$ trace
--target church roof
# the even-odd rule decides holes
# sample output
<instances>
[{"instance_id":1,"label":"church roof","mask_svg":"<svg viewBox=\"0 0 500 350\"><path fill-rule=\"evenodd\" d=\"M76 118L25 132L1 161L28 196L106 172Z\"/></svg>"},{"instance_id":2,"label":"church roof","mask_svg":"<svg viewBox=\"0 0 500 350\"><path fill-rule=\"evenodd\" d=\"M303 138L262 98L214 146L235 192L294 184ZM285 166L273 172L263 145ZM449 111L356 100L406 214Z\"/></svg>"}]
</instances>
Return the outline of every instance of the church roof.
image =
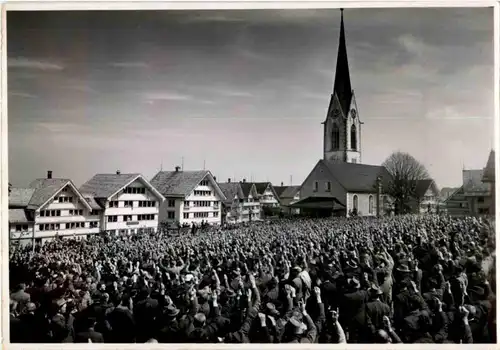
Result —
<instances>
[{"instance_id":1,"label":"church roof","mask_svg":"<svg viewBox=\"0 0 500 350\"><path fill-rule=\"evenodd\" d=\"M320 160L328 169L336 180L349 192L365 192L370 193L376 191L376 181L378 176L381 176L382 180L382 190L387 192L392 177L385 167L381 166L363 164L353 163L338 163L334 161L326 160Z\"/></svg>"},{"instance_id":2,"label":"church roof","mask_svg":"<svg viewBox=\"0 0 500 350\"><path fill-rule=\"evenodd\" d=\"M343 9L341 9L341 22L336 68L333 94L337 96L345 117L347 116L353 95L350 77L345 34L343 15Z\"/></svg>"}]
</instances>

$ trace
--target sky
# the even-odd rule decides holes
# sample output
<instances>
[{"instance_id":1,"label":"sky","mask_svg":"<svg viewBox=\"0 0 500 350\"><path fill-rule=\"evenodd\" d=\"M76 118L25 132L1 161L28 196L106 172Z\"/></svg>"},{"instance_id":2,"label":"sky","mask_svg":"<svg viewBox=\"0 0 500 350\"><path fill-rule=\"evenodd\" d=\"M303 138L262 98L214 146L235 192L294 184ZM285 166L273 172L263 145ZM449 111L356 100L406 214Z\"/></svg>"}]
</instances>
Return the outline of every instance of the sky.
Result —
<instances>
[{"instance_id":1,"label":"sky","mask_svg":"<svg viewBox=\"0 0 500 350\"><path fill-rule=\"evenodd\" d=\"M159 169L172 170L179 164L186 170L208 169L221 181L242 179L300 185L323 154L323 126L333 85L340 26L340 11L336 9L302 10L35 12L7 12L9 182L16 186L25 186L51 169L55 177L70 178L78 187L97 173L141 173L149 180ZM345 9L344 16L351 79L363 128L361 138L363 164L380 164L394 151L408 152L425 165L439 187L462 185L462 168L483 168L494 145L493 126L493 10L489 8L408 9Z\"/></svg>"}]
</instances>

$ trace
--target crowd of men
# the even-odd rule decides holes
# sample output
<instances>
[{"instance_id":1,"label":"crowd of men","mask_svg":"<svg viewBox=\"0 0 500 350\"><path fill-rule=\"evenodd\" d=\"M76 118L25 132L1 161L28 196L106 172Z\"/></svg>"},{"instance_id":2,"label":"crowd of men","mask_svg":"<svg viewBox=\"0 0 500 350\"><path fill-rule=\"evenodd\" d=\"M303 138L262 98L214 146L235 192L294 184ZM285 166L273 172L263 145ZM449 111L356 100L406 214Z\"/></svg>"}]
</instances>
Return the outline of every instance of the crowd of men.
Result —
<instances>
[{"instance_id":1,"label":"crowd of men","mask_svg":"<svg viewBox=\"0 0 500 350\"><path fill-rule=\"evenodd\" d=\"M304 343L496 343L495 281L494 277L494 223L486 218L409 215L376 219L357 218L293 219L223 229L209 228L173 237L163 234L134 237L116 237L96 236L84 240L58 239L35 248L12 248L10 254L10 342L36 343Z\"/></svg>"}]
</instances>

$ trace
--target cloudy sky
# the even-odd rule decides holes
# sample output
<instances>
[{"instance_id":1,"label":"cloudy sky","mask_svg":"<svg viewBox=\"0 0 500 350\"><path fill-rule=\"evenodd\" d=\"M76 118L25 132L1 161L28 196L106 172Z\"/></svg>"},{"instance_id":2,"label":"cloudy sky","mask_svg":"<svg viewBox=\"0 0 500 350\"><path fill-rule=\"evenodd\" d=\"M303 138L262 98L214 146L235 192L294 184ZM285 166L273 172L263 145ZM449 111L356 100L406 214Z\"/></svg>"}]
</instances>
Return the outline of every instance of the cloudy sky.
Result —
<instances>
[{"instance_id":1,"label":"cloudy sky","mask_svg":"<svg viewBox=\"0 0 500 350\"><path fill-rule=\"evenodd\" d=\"M322 155L322 126L332 90L340 21L340 10L312 10L43 12L8 12L8 74L9 172L11 184L22 186L51 169L56 177L70 177L78 186L98 172L141 172L150 179L160 168L172 169L184 159L184 169L202 169L204 164L220 179L232 178L289 183L291 175L295 184L300 184ZM440 187L461 185L461 169L484 167L493 141L493 10L477 9L348 9L344 13L351 78L356 95L360 118L364 123L362 134L363 163L379 164L394 151L399 150L410 153L425 165Z\"/></svg>"}]
</instances>

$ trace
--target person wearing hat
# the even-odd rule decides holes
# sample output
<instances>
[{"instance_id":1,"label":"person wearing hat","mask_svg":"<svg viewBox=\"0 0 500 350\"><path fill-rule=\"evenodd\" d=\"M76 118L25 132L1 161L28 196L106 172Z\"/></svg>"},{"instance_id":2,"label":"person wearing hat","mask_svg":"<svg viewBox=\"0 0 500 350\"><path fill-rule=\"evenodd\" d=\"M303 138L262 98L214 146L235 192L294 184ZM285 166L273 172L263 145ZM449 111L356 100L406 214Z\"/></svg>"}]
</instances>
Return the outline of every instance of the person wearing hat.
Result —
<instances>
[{"instance_id":1,"label":"person wearing hat","mask_svg":"<svg viewBox=\"0 0 500 350\"><path fill-rule=\"evenodd\" d=\"M299 304L300 315L293 315L289 320L287 326L288 329L286 330L282 340L283 343L315 343L317 336L317 328L312 319L306 310L305 304L302 300Z\"/></svg>"},{"instance_id":2,"label":"person wearing hat","mask_svg":"<svg viewBox=\"0 0 500 350\"><path fill-rule=\"evenodd\" d=\"M178 318L180 311L172 302L165 309L163 315L163 321L162 323L163 327L159 330L158 342L163 343L181 343L182 341L180 326Z\"/></svg>"},{"instance_id":3,"label":"person wearing hat","mask_svg":"<svg viewBox=\"0 0 500 350\"><path fill-rule=\"evenodd\" d=\"M370 300L366 305L366 309L367 315L371 321L374 328L373 330L382 329L384 325L383 320L385 316L390 316L391 310L389 306L381 301L380 299L383 294L382 290L376 285L372 285L369 290Z\"/></svg>"}]
</instances>

